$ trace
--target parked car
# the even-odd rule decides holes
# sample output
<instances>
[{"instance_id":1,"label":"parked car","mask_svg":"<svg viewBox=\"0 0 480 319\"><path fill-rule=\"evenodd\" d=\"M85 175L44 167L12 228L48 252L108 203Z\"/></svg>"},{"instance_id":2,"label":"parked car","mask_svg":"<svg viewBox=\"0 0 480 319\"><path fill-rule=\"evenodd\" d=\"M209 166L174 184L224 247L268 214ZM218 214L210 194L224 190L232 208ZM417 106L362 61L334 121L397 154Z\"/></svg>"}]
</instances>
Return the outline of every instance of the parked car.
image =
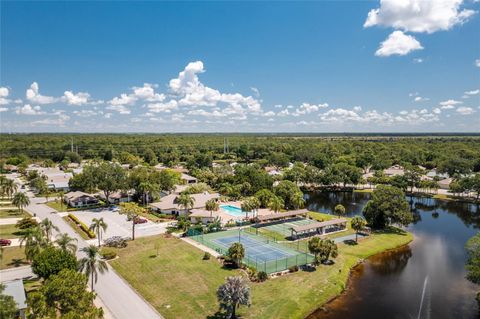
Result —
<instances>
[{"instance_id":1,"label":"parked car","mask_svg":"<svg viewBox=\"0 0 480 319\"><path fill-rule=\"evenodd\" d=\"M11 240L7 239L0 239L0 246L10 246L11 244Z\"/></svg>"},{"instance_id":2,"label":"parked car","mask_svg":"<svg viewBox=\"0 0 480 319\"><path fill-rule=\"evenodd\" d=\"M149 220L140 217L136 217L134 221L135 224L141 224L149 222L147 221Z\"/></svg>"}]
</instances>

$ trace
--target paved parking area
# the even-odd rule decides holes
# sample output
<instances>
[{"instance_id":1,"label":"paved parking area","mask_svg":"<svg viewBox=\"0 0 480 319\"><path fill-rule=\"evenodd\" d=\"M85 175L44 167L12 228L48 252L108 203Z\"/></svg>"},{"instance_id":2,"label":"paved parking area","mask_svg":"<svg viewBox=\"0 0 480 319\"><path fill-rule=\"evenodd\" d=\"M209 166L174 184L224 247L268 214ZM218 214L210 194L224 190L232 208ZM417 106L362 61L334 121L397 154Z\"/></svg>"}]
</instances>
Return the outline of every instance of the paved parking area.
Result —
<instances>
[{"instance_id":1,"label":"paved parking area","mask_svg":"<svg viewBox=\"0 0 480 319\"><path fill-rule=\"evenodd\" d=\"M88 226L89 226L94 218L103 218L108 226L106 231L103 236L104 239L114 236L131 237L132 235L132 222L127 220L126 216L118 213L118 208L113 207L109 209L96 209L71 212L72 213ZM165 233L168 222L164 223L155 223L148 221L147 223L141 224L137 224L135 228L135 237L141 237L150 236Z\"/></svg>"}]
</instances>

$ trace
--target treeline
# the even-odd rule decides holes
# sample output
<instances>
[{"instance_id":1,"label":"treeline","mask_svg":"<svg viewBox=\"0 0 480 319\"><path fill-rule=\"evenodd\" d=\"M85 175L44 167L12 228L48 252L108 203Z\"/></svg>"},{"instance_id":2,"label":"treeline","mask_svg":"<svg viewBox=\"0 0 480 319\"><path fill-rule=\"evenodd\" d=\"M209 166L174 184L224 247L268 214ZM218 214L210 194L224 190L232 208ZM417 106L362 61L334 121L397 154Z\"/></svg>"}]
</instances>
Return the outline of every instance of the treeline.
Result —
<instances>
[{"instance_id":1,"label":"treeline","mask_svg":"<svg viewBox=\"0 0 480 319\"><path fill-rule=\"evenodd\" d=\"M349 136L266 135L176 134L21 134L9 135L3 134L0 140L0 164L20 165L34 161L45 161L59 163L79 162L83 159L94 159L115 160L123 164L135 165L140 164L154 165L160 163L171 167L184 162L189 169L211 167L213 161L221 161L249 163L255 162L262 166L270 165L280 167L284 167L293 162L301 162L323 169L339 163L345 163L363 170L367 169L380 170L395 164L406 165L421 165L428 169L435 168L453 175L480 171L480 137L476 136L403 136Z\"/></svg>"}]
</instances>

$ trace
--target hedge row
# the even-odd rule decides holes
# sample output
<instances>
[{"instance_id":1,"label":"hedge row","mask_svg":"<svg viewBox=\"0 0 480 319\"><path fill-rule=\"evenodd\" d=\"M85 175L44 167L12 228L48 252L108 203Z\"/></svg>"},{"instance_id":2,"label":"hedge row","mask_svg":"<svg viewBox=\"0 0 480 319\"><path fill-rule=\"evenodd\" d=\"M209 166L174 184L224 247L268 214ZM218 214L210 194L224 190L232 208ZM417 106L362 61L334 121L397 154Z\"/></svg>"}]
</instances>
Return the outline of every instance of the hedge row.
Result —
<instances>
[{"instance_id":1,"label":"hedge row","mask_svg":"<svg viewBox=\"0 0 480 319\"><path fill-rule=\"evenodd\" d=\"M77 224L80 228L82 230L87 234L89 238L96 238L96 236L94 232L90 230L87 226L74 215L72 214L68 214L68 217Z\"/></svg>"}]
</instances>

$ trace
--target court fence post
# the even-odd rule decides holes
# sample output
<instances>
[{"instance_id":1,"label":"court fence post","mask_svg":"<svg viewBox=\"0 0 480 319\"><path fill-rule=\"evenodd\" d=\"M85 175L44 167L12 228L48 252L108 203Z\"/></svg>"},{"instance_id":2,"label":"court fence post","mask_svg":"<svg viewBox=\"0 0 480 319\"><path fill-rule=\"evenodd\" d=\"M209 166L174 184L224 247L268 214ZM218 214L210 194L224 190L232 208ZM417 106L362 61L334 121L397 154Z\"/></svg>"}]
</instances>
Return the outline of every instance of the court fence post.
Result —
<instances>
[{"instance_id":1,"label":"court fence post","mask_svg":"<svg viewBox=\"0 0 480 319\"><path fill-rule=\"evenodd\" d=\"M264 272L266 272L266 261L264 261Z\"/></svg>"}]
</instances>

